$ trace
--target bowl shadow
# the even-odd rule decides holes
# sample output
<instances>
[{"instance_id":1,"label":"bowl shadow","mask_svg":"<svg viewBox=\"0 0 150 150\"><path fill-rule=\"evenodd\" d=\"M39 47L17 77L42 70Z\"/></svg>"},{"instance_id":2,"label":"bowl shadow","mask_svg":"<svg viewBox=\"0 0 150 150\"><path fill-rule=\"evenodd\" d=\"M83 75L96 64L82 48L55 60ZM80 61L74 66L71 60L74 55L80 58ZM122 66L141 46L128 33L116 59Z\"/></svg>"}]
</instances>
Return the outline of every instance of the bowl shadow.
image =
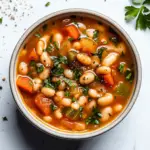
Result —
<instances>
[{"instance_id":1,"label":"bowl shadow","mask_svg":"<svg viewBox=\"0 0 150 150\"><path fill-rule=\"evenodd\" d=\"M82 141L80 140L79 142L78 140L76 141L67 140L63 139L59 139L51 136L45 133L44 133L36 128L29 122L26 120L20 112L21 111L17 110L17 120L18 126L21 132L22 132L22 137L23 135L24 139L27 143L31 149L41 150L46 150L51 148L55 150L78 150Z\"/></svg>"}]
</instances>

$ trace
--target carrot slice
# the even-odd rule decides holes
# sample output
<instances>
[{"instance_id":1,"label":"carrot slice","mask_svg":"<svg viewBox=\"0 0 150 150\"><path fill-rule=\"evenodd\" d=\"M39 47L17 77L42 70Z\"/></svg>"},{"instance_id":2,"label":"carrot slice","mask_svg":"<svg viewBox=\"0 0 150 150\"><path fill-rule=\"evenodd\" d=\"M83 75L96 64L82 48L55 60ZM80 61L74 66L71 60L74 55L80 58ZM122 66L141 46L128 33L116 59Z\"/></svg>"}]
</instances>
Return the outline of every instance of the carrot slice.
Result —
<instances>
[{"instance_id":1,"label":"carrot slice","mask_svg":"<svg viewBox=\"0 0 150 150\"><path fill-rule=\"evenodd\" d=\"M70 26L66 26L64 29L70 37L71 37L76 40L77 39L79 38L80 34L76 26L74 25L68 25Z\"/></svg>"},{"instance_id":2,"label":"carrot slice","mask_svg":"<svg viewBox=\"0 0 150 150\"><path fill-rule=\"evenodd\" d=\"M39 58L39 57L36 52L35 49L36 48L33 48L30 53L29 56L29 60L33 60L37 61Z\"/></svg>"},{"instance_id":3,"label":"carrot slice","mask_svg":"<svg viewBox=\"0 0 150 150\"><path fill-rule=\"evenodd\" d=\"M27 77L23 76L19 76L16 82L17 86L23 90L27 92L32 93L33 91L33 83L31 79Z\"/></svg>"},{"instance_id":4,"label":"carrot slice","mask_svg":"<svg viewBox=\"0 0 150 150\"><path fill-rule=\"evenodd\" d=\"M111 74L106 74L105 76L104 74L104 79L105 83L111 86L115 85L114 84L114 82L113 78Z\"/></svg>"},{"instance_id":5,"label":"carrot slice","mask_svg":"<svg viewBox=\"0 0 150 150\"><path fill-rule=\"evenodd\" d=\"M36 105L44 115L50 115L51 110L50 109L51 100L48 98L47 98L42 94L37 94L37 96L35 98L35 103Z\"/></svg>"}]
</instances>

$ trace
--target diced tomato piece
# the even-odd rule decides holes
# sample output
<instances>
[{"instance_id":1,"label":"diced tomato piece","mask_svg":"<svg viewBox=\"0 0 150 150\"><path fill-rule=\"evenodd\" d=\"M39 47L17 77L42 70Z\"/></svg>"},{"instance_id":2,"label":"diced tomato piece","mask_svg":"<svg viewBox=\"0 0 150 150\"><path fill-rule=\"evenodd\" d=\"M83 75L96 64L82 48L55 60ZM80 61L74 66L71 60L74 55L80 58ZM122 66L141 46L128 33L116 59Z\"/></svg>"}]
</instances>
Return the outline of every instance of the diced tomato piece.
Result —
<instances>
[{"instance_id":1,"label":"diced tomato piece","mask_svg":"<svg viewBox=\"0 0 150 150\"><path fill-rule=\"evenodd\" d=\"M37 53L36 52L35 48L33 48L30 53L29 56L29 60L33 60L38 61L39 57Z\"/></svg>"},{"instance_id":2,"label":"diced tomato piece","mask_svg":"<svg viewBox=\"0 0 150 150\"><path fill-rule=\"evenodd\" d=\"M50 109L51 101L48 97L47 99L43 94L37 94L37 96L35 98L35 103L36 105L44 115L50 115L51 110Z\"/></svg>"},{"instance_id":3,"label":"diced tomato piece","mask_svg":"<svg viewBox=\"0 0 150 150\"><path fill-rule=\"evenodd\" d=\"M64 26L64 31L66 31L68 35L69 36L76 40L77 39L79 38L80 34L76 26L74 25L69 25L65 27Z\"/></svg>"},{"instance_id":4,"label":"diced tomato piece","mask_svg":"<svg viewBox=\"0 0 150 150\"><path fill-rule=\"evenodd\" d=\"M103 76L104 78L105 83L111 86L115 85L114 84L114 80L111 74L107 74Z\"/></svg>"},{"instance_id":5,"label":"diced tomato piece","mask_svg":"<svg viewBox=\"0 0 150 150\"><path fill-rule=\"evenodd\" d=\"M33 93L33 84L32 80L28 77L24 76L19 76L17 79L16 83L18 87L27 92L32 93Z\"/></svg>"}]
</instances>

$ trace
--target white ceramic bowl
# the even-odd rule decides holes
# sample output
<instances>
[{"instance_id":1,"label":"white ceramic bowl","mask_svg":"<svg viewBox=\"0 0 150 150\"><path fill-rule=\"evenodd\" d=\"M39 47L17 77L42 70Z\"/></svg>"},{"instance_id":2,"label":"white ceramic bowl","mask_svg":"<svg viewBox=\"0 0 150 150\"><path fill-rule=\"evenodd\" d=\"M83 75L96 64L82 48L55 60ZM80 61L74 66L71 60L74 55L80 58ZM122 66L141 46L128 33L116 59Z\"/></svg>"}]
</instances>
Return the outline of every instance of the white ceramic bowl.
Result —
<instances>
[{"instance_id":1,"label":"white ceramic bowl","mask_svg":"<svg viewBox=\"0 0 150 150\"><path fill-rule=\"evenodd\" d=\"M19 109L26 118L36 127L42 131L51 135L62 138L71 139L84 139L96 136L101 134L109 130L115 126L121 121L122 121L124 117L128 114L135 102L137 98L140 88L142 75L141 65L139 55L133 42L126 32L114 21L108 17L104 15L97 12L92 11L84 9L66 9L68 10L64 10L53 13L46 16L39 20L30 27L24 34L20 39L15 48L13 52L12 57L10 63L10 84L13 95ZM87 132L73 132L65 131L55 128L56 127L46 125L45 123L36 117L32 115L25 105L17 89L16 84L16 68L18 53L21 47L23 47L24 43L31 33L35 30L41 26L46 22L51 19L52 20L56 20L65 17L73 15L95 19L102 22L103 23L108 25L115 31L124 39L130 50L132 55L133 60L135 67L135 82L134 89L131 95L127 105L123 112L114 120L109 124L103 127L93 131Z\"/></svg>"}]
</instances>

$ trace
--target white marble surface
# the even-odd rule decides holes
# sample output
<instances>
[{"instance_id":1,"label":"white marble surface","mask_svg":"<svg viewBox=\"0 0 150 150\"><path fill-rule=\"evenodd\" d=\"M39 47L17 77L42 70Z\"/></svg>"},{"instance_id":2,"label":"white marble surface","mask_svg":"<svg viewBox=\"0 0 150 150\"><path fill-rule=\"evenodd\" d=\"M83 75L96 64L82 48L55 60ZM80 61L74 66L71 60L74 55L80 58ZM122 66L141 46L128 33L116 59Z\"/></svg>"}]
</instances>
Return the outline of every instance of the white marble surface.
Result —
<instances>
[{"instance_id":1,"label":"white marble surface","mask_svg":"<svg viewBox=\"0 0 150 150\"><path fill-rule=\"evenodd\" d=\"M0 27L0 86L3 86L3 90L0 90L0 150L34 150L38 149L43 150L53 149L58 150L115 150L150 150L150 99L148 95L149 94L150 78L150 66L150 32L135 31L134 27L134 23L128 24L124 21L124 6L131 4L128 0L106 0L106 2L103 0L66 0L51 0L51 5L47 8L44 6L47 0L25 0L27 4L27 8L30 4L34 7L29 10L24 10L24 7L16 13L21 13L25 11L31 15L25 16L18 19L16 17L14 22L0 12L0 17L3 17L3 23ZM67 8L86 8L94 10L107 15L119 23L128 33L131 37L135 43L139 51L142 63L143 73L143 80L140 94L134 107L127 117L116 127L110 131L98 137L85 141L76 141L76 142L61 140L53 138L42 133L36 129L24 119L18 111L14 102L10 89L8 77L9 64L10 58L16 43L23 33L25 28L27 28L36 21L40 18L48 14L58 10L64 9ZM2 121L2 116L7 116L8 121ZM5 8L1 1L9 1L7 0L0 0L0 7ZM12 0L12 5L14 2L19 3L20 0ZM4 83L1 79L6 76L6 80ZM17 27L13 26L17 23ZM6 24L8 25L6 28Z\"/></svg>"}]
</instances>

